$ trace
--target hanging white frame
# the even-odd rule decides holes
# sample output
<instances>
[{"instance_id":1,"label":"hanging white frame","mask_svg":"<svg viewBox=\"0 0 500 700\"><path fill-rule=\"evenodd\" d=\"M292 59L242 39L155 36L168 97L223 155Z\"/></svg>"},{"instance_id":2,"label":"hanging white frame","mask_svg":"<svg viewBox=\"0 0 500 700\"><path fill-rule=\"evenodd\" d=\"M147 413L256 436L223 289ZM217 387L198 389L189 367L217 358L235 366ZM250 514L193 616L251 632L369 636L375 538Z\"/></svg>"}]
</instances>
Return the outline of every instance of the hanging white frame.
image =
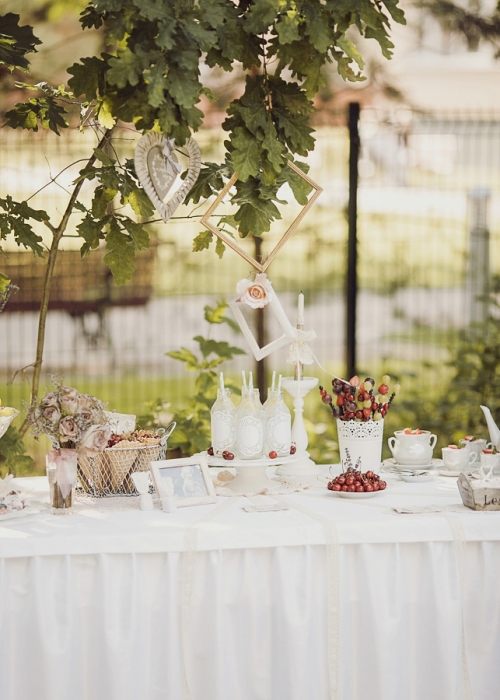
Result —
<instances>
[{"instance_id":1,"label":"hanging white frame","mask_svg":"<svg viewBox=\"0 0 500 700\"><path fill-rule=\"evenodd\" d=\"M253 332L243 314L241 308L245 303L234 299L229 302L229 306L256 360L259 361L266 357L280 348L290 344L294 337L294 329L275 292L273 294L268 304L264 308L270 309L283 331L283 335L262 347L259 346Z\"/></svg>"}]
</instances>

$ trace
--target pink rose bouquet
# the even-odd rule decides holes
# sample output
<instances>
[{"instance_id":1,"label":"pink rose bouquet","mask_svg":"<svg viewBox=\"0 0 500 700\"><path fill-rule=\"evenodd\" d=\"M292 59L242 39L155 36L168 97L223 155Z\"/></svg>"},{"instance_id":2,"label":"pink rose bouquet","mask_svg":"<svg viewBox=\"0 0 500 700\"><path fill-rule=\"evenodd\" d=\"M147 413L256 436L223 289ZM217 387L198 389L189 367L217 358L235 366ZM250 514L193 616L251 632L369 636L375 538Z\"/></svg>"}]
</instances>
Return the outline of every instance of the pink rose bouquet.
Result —
<instances>
[{"instance_id":1,"label":"pink rose bouquet","mask_svg":"<svg viewBox=\"0 0 500 700\"><path fill-rule=\"evenodd\" d=\"M32 432L35 436L43 434L47 435L52 442L55 449L80 450L85 451L91 456L95 456L105 448L111 432L102 402L93 396L79 393L76 389L60 384L55 384L55 388L29 409L28 416Z\"/></svg>"}]
</instances>

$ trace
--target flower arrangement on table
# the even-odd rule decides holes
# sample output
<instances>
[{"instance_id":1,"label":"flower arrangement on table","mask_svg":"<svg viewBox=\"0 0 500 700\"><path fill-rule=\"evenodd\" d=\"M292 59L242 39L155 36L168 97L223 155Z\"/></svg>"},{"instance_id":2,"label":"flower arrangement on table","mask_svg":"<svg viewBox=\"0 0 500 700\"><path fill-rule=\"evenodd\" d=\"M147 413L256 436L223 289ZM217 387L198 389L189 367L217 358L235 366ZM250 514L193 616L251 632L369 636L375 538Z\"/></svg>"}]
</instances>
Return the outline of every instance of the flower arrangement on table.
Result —
<instances>
[{"instance_id":1,"label":"flower arrangement on table","mask_svg":"<svg viewBox=\"0 0 500 700\"><path fill-rule=\"evenodd\" d=\"M36 436L43 434L47 435L51 441L55 450L69 449L81 451L89 456L95 456L106 447L111 434L111 430L101 401L93 396L82 394L72 387L56 384L54 390L48 393L35 405L29 409L28 416L32 434Z\"/></svg>"},{"instance_id":2,"label":"flower arrangement on table","mask_svg":"<svg viewBox=\"0 0 500 700\"><path fill-rule=\"evenodd\" d=\"M85 394L80 394L75 388L58 383L54 383L54 390L48 393L38 402L29 408L28 417L32 433L35 437L44 434L52 441L53 449L47 453L47 462L52 504L54 509L67 509L71 508L72 490L77 478L77 464L79 455L87 458L97 456L107 446L111 431L104 409L103 403L95 397Z\"/></svg>"}]
</instances>

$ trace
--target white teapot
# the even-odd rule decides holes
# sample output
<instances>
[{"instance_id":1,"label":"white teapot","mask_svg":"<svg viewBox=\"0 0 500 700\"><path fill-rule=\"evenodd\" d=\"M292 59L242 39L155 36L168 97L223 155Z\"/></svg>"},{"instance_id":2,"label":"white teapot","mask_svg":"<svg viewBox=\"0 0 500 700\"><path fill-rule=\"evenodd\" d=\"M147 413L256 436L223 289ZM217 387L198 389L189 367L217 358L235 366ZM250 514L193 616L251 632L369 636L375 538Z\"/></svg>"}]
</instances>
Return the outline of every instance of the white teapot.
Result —
<instances>
[{"instance_id":1,"label":"white teapot","mask_svg":"<svg viewBox=\"0 0 500 700\"><path fill-rule=\"evenodd\" d=\"M491 413L490 409L482 405L480 406L485 416L489 432L491 443L500 451L499 447L500 445L500 429L495 422Z\"/></svg>"}]
</instances>

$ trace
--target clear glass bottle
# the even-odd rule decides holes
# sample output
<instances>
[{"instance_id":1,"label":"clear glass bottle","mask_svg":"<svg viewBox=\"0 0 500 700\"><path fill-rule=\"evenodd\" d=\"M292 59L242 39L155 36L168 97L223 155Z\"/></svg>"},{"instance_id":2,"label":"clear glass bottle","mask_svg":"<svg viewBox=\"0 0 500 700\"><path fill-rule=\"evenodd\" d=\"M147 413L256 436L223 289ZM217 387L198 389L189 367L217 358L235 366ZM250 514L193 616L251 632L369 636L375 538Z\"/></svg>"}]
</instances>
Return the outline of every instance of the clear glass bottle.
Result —
<instances>
[{"instance_id":1,"label":"clear glass bottle","mask_svg":"<svg viewBox=\"0 0 500 700\"><path fill-rule=\"evenodd\" d=\"M269 453L274 452L279 456L287 456L290 454L291 442L291 415L289 410L283 399L283 394L278 388L274 391L270 390L268 396L265 407L266 432L265 447L265 454L269 456Z\"/></svg>"},{"instance_id":2,"label":"clear glass bottle","mask_svg":"<svg viewBox=\"0 0 500 700\"><path fill-rule=\"evenodd\" d=\"M211 432L212 446L215 455L221 455L223 451L231 451L234 447L236 439L236 424L235 420L236 408L231 396L231 391L228 389L218 389L217 394L217 398L211 409Z\"/></svg>"},{"instance_id":3,"label":"clear glass bottle","mask_svg":"<svg viewBox=\"0 0 500 700\"><path fill-rule=\"evenodd\" d=\"M236 456L241 459L257 459L261 457L263 452L265 432L265 425L264 412L260 400L259 391L250 386L248 391L242 391L242 400L238 407L236 415L236 441L235 448Z\"/></svg>"}]
</instances>

